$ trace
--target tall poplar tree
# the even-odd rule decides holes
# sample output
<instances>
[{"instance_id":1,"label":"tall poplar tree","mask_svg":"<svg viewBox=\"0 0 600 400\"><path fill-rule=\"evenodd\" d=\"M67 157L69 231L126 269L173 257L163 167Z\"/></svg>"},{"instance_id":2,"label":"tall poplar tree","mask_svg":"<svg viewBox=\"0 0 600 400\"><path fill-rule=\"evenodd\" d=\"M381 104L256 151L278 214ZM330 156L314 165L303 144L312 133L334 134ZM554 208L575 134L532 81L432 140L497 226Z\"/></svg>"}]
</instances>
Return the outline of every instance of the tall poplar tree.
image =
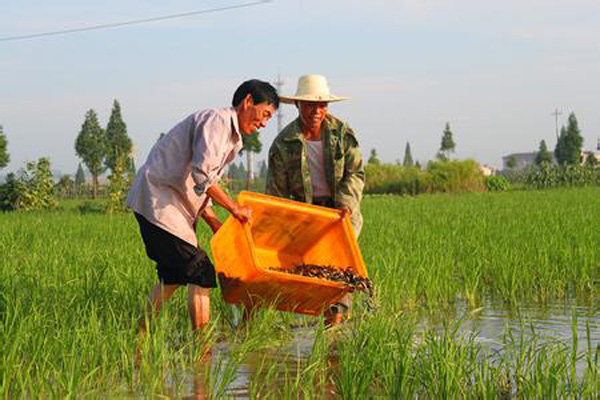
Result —
<instances>
[{"instance_id":1,"label":"tall poplar tree","mask_svg":"<svg viewBox=\"0 0 600 400\"><path fill-rule=\"evenodd\" d=\"M108 124L106 130L106 138L107 142L106 157L105 161L106 167L113 171L114 171L118 159L122 157L121 164L128 167L132 149L132 142L127 133L127 127L122 118L120 103L115 99Z\"/></svg>"},{"instance_id":2,"label":"tall poplar tree","mask_svg":"<svg viewBox=\"0 0 600 400\"><path fill-rule=\"evenodd\" d=\"M450 153L454 153L456 145L453 138L453 134L451 130L449 122L447 122L444 129L440 148L440 154L442 155L440 158L448 160L450 157Z\"/></svg>"},{"instance_id":3,"label":"tall poplar tree","mask_svg":"<svg viewBox=\"0 0 600 400\"><path fill-rule=\"evenodd\" d=\"M414 164L411 152L411 150L409 142L407 141L406 145L405 150L403 165L405 167L412 167Z\"/></svg>"},{"instance_id":4,"label":"tall poplar tree","mask_svg":"<svg viewBox=\"0 0 600 400\"><path fill-rule=\"evenodd\" d=\"M542 140L540 143L538 152L536 155L535 160L535 164L537 165L541 165L544 163L551 163L552 161L552 156L550 152L548 150L545 140Z\"/></svg>"},{"instance_id":5,"label":"tall poplar tree","mask_svg":"<svg viewBox=\"0 0 600 400\"><path fill-rule=\"evenodd\" d=\"M380 161L377 155L376 149L371 149L371 150L369 158L367 162L368 164L379 165L380 163Z\"/></svg>"},{"instance_id":6,"label":"tall poplar tree","mask_svg":"<svg viewBox=\"0 0 600 400\"><path fill-rule=\"evenodd\" d=\"M253 157L254 153L259 153L262 148L262 144L259 138L259 133L256 131L248 135L242 135L243 142L243 146L242 151L246 152L247 160L247 164L246 189L249 190L251 180L254 174L253 169Z\"/></svg>"},{"instance_id":7,"label":"tall poplar tree","mask_svg":"<svg viewBox=\"0 0 600 400\"><path fill-rule=\"evenodd\" d=\"M568 123L566 129L563 125L555 150L555 156L559 165L579 165L581 162L581 152L583 144L583 138L581 134L575 114L571 113L568 119Z\"/></svg>"},{"instance_id":8,"label":"tall poplar tree","mask_svg":"<svg viewBox=\"0 0 600 400\"><path fill-rule=\"evenodd\" d=\"M75 147L76 153L87 167L92 177L93 198L97 196L98 181L98 177L105 169L104 164L104 160L106 156L106 151L107 143L105 131L100 127L96 112L92 109L87 111L84 122L76 140Z\"/></svg>"},{"instance_id":9,"label":"tall poplar tree","mask_svg":"<svg viewBox=\"0 0 600 400\"><path fill-rule=\"evenodd\" d=\"M79 162L78 167L75 176L75 190L78 195L82 193L83 189L84 187L85 189L85 173L81 164Z\"/></svg>"}]
</instances>

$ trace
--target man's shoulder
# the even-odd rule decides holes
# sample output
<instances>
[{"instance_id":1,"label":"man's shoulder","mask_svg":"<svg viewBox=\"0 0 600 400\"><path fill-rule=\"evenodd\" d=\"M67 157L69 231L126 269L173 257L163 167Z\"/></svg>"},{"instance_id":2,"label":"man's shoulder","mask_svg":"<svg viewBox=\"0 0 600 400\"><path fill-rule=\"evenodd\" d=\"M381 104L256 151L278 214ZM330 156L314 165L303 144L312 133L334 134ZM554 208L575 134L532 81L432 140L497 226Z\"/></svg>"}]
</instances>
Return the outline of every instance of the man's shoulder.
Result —
<instances>
[{"instance_id":1,"label":"man's shoulder","mask_svg":"<svg viewBox=\"0 0 600 400\"><path fill-rule=\"evenodd\" d=\"M301 132L297 118L295 120L291 122L283 128L275 138L273 143L279 144L288 142L300 139Z\"/></svg>"},{"instance_id":2,"label":"man's shoulder","mask_svg":"<svg viewBox=\"0 0 600 400\"><path fill-rule=\"evenodd\" d=\"M326 119L327 126L330 130L339 131L351 130L348 124L339 118L331 114L327 114Z\"/></svg>"},{"instance_id":3,"label":"man's shoulder","mask_svg":"<svg viewBox=\"0 0 600 400\"><path fill-rule=\"evenodd\" d=\"M203 121L213 120L214 119L222 121L227 121L231 120L236 111L233 108L230 107L226 108L210 108L199 110L191 114L191 118L198 122Z\"/></svg>"},{"instance_id":4,"label":"man's shoulder","mask_svg":"<svg viewBox=\"0 0 600 400\"><path fill-rule=\"evenodd\" d=\"M356 139L356 135L352 128L349 125L349 124L329 113L326 118L327 124L328 129L335 135L339 136L343 136L350 135Z\"/></svg>"}]
</instances>

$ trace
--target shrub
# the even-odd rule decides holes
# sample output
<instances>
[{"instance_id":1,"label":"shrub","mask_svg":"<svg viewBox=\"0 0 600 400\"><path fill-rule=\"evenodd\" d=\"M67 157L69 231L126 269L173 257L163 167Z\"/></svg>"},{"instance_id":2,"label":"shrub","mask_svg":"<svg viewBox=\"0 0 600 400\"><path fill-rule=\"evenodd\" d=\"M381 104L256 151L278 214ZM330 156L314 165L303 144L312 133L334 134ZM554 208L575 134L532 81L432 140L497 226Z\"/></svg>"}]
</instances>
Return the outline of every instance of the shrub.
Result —
<instances>
[{"instance_id":1,"label":"shrub","mask_svg":"<svg viewBox=\"0 0 600 400\"><path fill-rule=\"evenodd\" d=\"M129 188L131 185L125 169L125 165L126 159L123 157L117 157L114 161L114 166L110 176L108 177L109 183L108 189L109 195L106 212L111 213L123 212L127 211L127 206L126 201Z\"/></svg>"},{"instance_id":2,"label":"shrub","mask_svg":"<svg viewBox=\"0 0 600 400\"><path fill-rule=\"evenodd\" d=\"M547 163L542 163L541 165L528 169L526 182L528 186L540 189L544 188L563 187L573 187L597 185L600 183L600 173L598 169L585 166L575 165L558 166Z\"/></svg>"},{"instance_id":3,"label":"shrub","mask_svg":"<svg viewBox=\"0 0 600 400\"><path fill-rule=\"evenodd\" d=\"M13 174L9 174L5 183L0 188L0 208L4 210L31 210L57 208L58 203L55 196L54 184L50 168L50 161L46 158L41 158L36 162L27 162L25 168L20 171L18 175Z\"/></svg>"},{"instance_id":4,"label":"shrub","mask_svg":"<svg viewBox=\"0 0 600 400\"><path fill-rule=\"evenodd\" d=\"M486 189L484 177L477 163L472 160L463 160L459 161L433 161L429 163L426 172L416 167L404 167L399 165L383 164L377 165L369 164L364 167L366 176L365 193L372 194L382 194L386 193L406 195L415 195L428 192L449 192L482 191Z\"/></svg>"},{"instance_id":5,"label":"shrub","mask_svg":"<svg viewBox=\"0 0 600 400\"><path fill-rule=\"evenodd\" d=\"M93 201L87 200L89 201L85 201L77 207L78 211L82 214L97 213L105 213L107 208L107 205L102 202L98 201Z\"/></svg>"},{"instance_id":6,"label":"shrub","mask_svg":"<svg viewBox=\"0 0 600 400\"><path fill-rule=\"evenodd\" d=\"M404 167L399 165L383 164L368 164L364 166L366 176L365 193L378 194L391 193L405 195L415 195L421 193L427 192L429 186L427 173L416 167Z\"/></svg>"},{"instance_id":7,"label":"shrub","mask_svg":"<svg viewBox=\"0 0 600 400\"><path fill-rule=\"evenodd\" d=\"M497 176L489 176L485 178L485 185L488 191L505 191L510 190L511 186L510 182L503 176L495 175Z\"/></svg>"},{"instance_id":8,"label":"shrub","mask_svg":"<svg viewBox=\"0 0 600 400\"><path fill-rule=\"evenodd\" d=\"M469 159L465 160L443 161L431 161L428 163L427 170L430 175L430 190L436 192L477 192L485 190L485 178L479 167L479 164L473 160Z\"/></svg>"}]
</instances>

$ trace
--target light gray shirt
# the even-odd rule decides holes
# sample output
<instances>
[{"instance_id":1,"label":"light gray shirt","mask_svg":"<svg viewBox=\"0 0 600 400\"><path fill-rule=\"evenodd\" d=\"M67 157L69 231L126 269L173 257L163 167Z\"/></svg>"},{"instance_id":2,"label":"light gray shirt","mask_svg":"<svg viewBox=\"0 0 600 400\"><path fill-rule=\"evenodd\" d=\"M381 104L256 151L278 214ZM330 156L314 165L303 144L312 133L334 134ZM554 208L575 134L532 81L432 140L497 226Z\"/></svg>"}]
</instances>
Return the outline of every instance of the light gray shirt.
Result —
<instances>
[{"instance_id":1,"label":"light gray shirt","mask_svg":"<svg viewBox=\"0 0 600 400\"><path fill-rule=\"evenodd\" d=\"M197 239L194 226L200 215L209 203L206 190L222 176L224 167L233 160L242 148L242 139L239 131L237 115L233 107L220 109L209 109L192 114L179 123L155 144L151 150L145 163L138 172L128 196L128 206L154 224L193 245L197 247Z\"/></svg>"},{"instance_id":2,"label":"light gray shirt","mask_svg":"<svg viewBox=\"0 0 600 400\"><path fill-rule=\"evenodd\" d=\"M313 187L313 197L332 197L331 189L327 183L324 166L323 143L321 140L315 141L306 140L307 148L307 157L311 180Z\"/></svg>"}]
</instances>

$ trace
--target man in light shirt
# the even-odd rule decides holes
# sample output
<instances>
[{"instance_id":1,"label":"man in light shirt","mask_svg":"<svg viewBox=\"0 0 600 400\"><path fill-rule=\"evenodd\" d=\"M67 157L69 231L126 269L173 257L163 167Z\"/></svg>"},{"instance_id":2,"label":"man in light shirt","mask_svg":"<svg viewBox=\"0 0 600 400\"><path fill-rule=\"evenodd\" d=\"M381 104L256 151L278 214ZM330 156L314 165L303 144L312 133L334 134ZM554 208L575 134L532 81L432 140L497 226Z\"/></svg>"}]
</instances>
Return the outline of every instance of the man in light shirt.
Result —
<instances>
[{"instance_id":1,"label":"man in light shirt","mask_svg":"<svg viewBox=\"0 0 600 400\"><path fill-rule=\"evenodd\" d=\"M351 215L352 226L357 237L360 233L363 221L360 209L364 184L364 176L362 155L356 134L348 125L328 112L328 103L340 101L347 98L331 94L325 77L318 75L303 75L299 79L295 96L280 96L281 102L296 105L300 115L280 132L270 147L266 188L267 194L341 210ZM349 309L351 301L350 295L346 295L335 307L325 313L326 324L331 325L341 322L342 309Z\"/></svg>"},{"instance_id":2,"label":"man in light shirt","mask_svg":"<svg viewBox=\"0 0 600 400\"><path fill-rule=\"evenodd\" d=\"M180 286L188 286L188 309L193 329L197 330L207 324L210 318L209 288L217 287L214 267L204 251L198 245L195 228L200 216L215 233L222 226L212 207L212 200L221 205L243 224L251 221L251 210L234 202L218 184L226 165L233 161L242 147L242 134L247 135L265 126L279 105L279 99L275 89L269 83L254 79L242 83L233 94L232 107L199 111L190 115L175 126L153 146L147 160L137 174L128 197L128 204L132 209L139 224L142 238L149 258L155 261L159 280L150 293L146 317L140 321L140 330L145 331L147 322L158 315L161 308Z\"/></svg>"}]
</instances>

